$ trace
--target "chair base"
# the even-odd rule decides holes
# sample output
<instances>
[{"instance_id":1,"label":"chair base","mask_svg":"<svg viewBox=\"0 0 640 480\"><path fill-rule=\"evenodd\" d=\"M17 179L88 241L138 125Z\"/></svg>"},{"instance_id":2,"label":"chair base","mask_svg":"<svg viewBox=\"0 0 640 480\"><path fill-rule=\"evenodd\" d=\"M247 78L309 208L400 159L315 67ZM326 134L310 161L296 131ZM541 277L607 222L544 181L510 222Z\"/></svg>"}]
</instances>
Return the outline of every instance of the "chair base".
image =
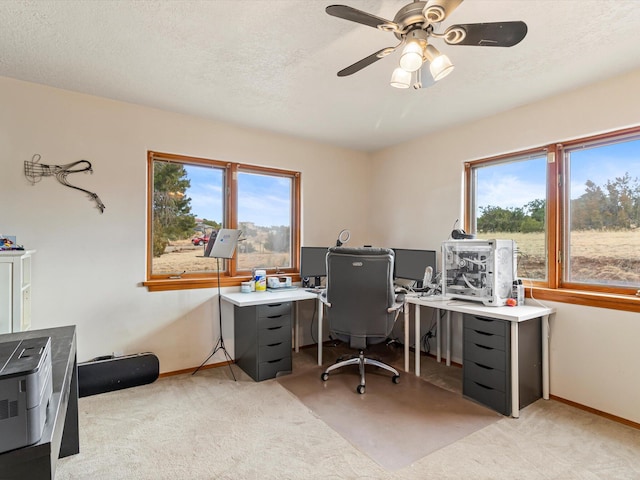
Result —
<instances>
[{"instance_id":1,"label":"chair base","mask_svg":"<svg viewBox=\"0 0 640 480\"><path fill-rule=\"evenodd\" d=\"M400 378L399 372L394 368L389 365L374 359L368 358L364 356L364 352L360 349L358 357L351 358L346 360L340 361L330 366L321 374L321 378L323 381L327 381L329 377L329 373L344 366L353 365L359 365L360 383L355 390L362 395L365 391L365 365L371 365L376 366L393 373L392 381L397 384Z\"/></svg>"}]
</instances>

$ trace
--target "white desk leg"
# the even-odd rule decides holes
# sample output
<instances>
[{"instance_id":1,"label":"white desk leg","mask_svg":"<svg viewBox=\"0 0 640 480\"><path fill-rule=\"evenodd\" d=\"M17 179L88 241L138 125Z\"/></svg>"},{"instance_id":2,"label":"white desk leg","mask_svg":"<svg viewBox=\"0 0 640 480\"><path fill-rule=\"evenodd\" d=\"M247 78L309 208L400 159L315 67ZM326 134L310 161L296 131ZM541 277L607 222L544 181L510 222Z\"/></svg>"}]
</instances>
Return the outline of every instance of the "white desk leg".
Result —
<instances>
[{"instance_id":1,"label":"white desk leg","mask_svg":"<svg viewBox=\"0 0 640 480\"><path fill-rule=\"evenodd\" d=\"M447 311L446 323L447 333L446 361L446 366L450 366L451 364L451 312Z\"/></svg>"},{"instance_id":2,"label":"white desk leg","mask_svg":"<svg viewBox=\"0 0 640 480\"><path fill-rule=\"evenodd\" d=\"M318 299L318 331L318 365L321 366L322 364L322 358L323 338L322 334L323 330L323 321L324 305L320 299Z\"/></svg>"},{"instance_id":3,"label":"white desk leg","mask_svg":"<svg viewBox=\"0 0 640 480\"><path fill-rule=\"evenodd\" d=\"M409 373L409 332L410 314L409 310L411 305L407 302L405 302L404 307L404 367L405 371Z\"/></svg>"},{"instance_id":4,"label":"white desk leg","mask_svg":"<svg viewBox=\"0 0 640 480\"><path fill-rule=\"evenodd\" d=\"M440 309L437 310L436 331L436 340L437 362L440 363L441 361L441 336L442 338L441 329L441 320L440 313L441 313Z\"/></svg>"},{"instance_id":5,"label":"white desk leg","mask_svg":"<svg viewBox=\"0 0 640 480\"><path fill-rule=\"evenodd\" d=\"M416 305L414 315L414 324L415 334L415 345L414 349L415 355L415 375L420 376L421 344L420 325L420 313L421 309L420 305Z\"/></svg>"},{"instance_id":6,"label":"white desk leg","mask_svg":"<svg viewBox=\"0 0 640 480\"><path fill-rule=\"evenodd\" d=\"M295 302L295 314L294 312L295 317L294 326L295 324L294 331L294 350L297 354L299 351L299 302Z\"/></svg>"},{"instance_id":7,"label":"white desk leg","mask_svg":"<svg viewBox=\"0 0 640 480\"><path fill-rule=\"evenodd\" d=\"M518 358L519 354L518 347L518 322L511 322L511 393L512 415L513 418L519 418L519 373Z\"/></svg>"},{"instance_id":8,"label":"white desk leg","mask_svg":"<svg viewBox=\"0 0 640 480\"><path fill-rule=\"evenodd\" d=\"M543 399L548 400L550 392L550 375L549 368L550 370L549 351L549 315L544 315L542 318L542 391Z\"/></svg>"}]
</instances>

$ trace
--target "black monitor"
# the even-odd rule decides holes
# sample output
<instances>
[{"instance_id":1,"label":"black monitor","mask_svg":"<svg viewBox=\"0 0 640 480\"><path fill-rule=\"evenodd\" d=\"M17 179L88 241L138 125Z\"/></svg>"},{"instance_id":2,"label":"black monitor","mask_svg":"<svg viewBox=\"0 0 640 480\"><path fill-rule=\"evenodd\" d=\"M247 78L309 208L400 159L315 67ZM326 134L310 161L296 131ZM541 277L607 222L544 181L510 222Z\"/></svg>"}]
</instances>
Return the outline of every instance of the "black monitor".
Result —
<instances>
[{"instance_id":1,"label":"black monitor","mask_svg":"<svg viewBox=\"0 0 640 480\"><path fill-rule=\"evenodd\" d=\"M304 286L315 287L319 287L321 283L321 278L327 276L326 265L326 256L328 251L328 247L301 247L300 266L300 275L303 281ZM311 283L313 278L313 284Z\"/></svg>"},{"instance_id":2,"label":"black monitor","mask_svg":"<svg viewBox=\"0 0 640 480\"><path fill-rule=\"evenodd\" d=\"M434 275L436 271L436 251L432 250L406 249L400 249L394 248L395 257L394 266L394 279L412 280L418 282L416 287L423 287L422 282L424 278L426 268L431 265Z\"/></svg>"}]
</instances>

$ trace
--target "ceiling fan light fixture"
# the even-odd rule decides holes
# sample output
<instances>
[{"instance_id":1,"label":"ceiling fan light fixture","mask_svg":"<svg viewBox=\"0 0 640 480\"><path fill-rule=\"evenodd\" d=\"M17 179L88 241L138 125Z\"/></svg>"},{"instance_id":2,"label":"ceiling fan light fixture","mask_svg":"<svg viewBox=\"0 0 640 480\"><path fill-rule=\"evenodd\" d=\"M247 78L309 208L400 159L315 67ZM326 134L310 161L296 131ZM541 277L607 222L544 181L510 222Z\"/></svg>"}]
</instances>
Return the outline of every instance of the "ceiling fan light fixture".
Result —
<instances>
[{"instance_id":1,"label":"ceiling fan light fixture","mask_svg":"<svg viewBox=\"0 0 640 480\"><path fill-rule=\"evenodd\" d=\"M397 88L410 88L415 73L414 89L421 89L431 85L449 75L455 67L449 58L441 53L428 42L433 38L442 40L449 45L460 45L486 47L511 47L522 41L529 30L525 22L519 21L456 24L450 26L443 32L438 31L441 25L464 0L414 0L400 8L391 21L346 5L328 5L325 10L329 15L391 33L401 42L395 46L384 48L339 71L336 75L344 77L355 73L403 47L400 57L400 67L393 72L390 84ZM430 75L420 71L429 65Z\"/></svg>"},{"instance_id":2,"label":"ceiling fan light fixture","mask_svg":"<svg viewBox=\"0 0 640 480\"><path fill-rule=\"evenodd\" d=\"M444 78L452 72L454 68L454 66L450 60L446 55L442 55L431 62L430 67L430 72L436 82Z\"/></svg>"},{"instance_id":3,"label":"ceiling fan light fixture","mask_svg":"<svg viewBox=\"0 0 640 480\"><path fill-rule=\"evenodd\" d=\"M419 42L415 41L410 41L404 48L400 58L400 64L401 68L409 72L412 72L417 70L421 67L423 62L424 52L422 47Z\"/></svg>"},{"instance_id":4,"label":"ceiling fan light fixture","mask_svg":"<svg viewBox=\"0 0 640 480\"><path fill-rule=\"evenodd\" d=\"M410 87L412 77L411 72L407 71L400 67L398 67L393 71L390 83L390 85L396 88L406 89Z\"/></svg>"},{"instance_id":5,"label":"ceiling fan light fixture","mask_svg":"<svg viewBox=\"0 0 640 480\"><path fill-rule=\"evenodd\" d=\"M454 66L450 60L446 55L442 54L432 45L427 45L425 52L425 56L430 62L430 72L436 82L444 78L452 72L454 68Z\"/></svg>"}]
</instances>

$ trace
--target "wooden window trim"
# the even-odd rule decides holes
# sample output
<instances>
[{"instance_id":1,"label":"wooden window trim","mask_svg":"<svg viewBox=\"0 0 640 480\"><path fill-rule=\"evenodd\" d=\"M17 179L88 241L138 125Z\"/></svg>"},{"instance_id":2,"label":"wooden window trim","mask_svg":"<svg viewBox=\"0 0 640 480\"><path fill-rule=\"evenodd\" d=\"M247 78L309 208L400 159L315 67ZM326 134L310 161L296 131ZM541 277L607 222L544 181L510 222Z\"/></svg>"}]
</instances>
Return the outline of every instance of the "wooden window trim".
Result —
<instances>
[{"instance_id":1,"label":"wooden window trim","mask_svg":"<svg viewBox=\"0 0 640 480\"><path fill-rule=\"evenodd\" d=\"M153 194L154 181L152 164L154 160L171 161L182 164L191 164L218 167L225 170L224 218L222 223L230 228L237 228L238 223L237 214L238 199L237 182L237 171L244 171L284 177L292 179L292 201L291 229L292 235L291 268L267 268L267 275L290 276L294 282L300 281L299 271L301 212L301 177L300 172L261 166L250 165L175 154L147 151L147 219L146 260L146 280L141 282L150 292L206 288L214 288L218 286L218 273L187 273L183 275L162 274L164 275L153 275L151 271L153 258L151 245L152 237ZM236 264L237 252L228 264L228 270L220 273L220 287L238 286L244 281L250 280L251 275L244 271L237 271Z\"/></svg>"},{"instance_id":2,"label":"wooden window trim","mask_svg":"<svg viewBox=\"0 0 640 480\"><path fill-rule=\"evenodd\" d=\"M602 142L640 135L640 126L574 139L564 142L487 158L464 162L464 181L465 230L472 232L473 206L474 202L472 184L474 176L473 171L476 167L525 156L547 150L547 241L548 269L546 282L534 281L525 288L526 295L535 299L636 312L640 312L640 291L633 287L629 288L562 282L562 261L560 253L563 247L565 201L566 189L560 184L564 176L564 149L582 144Z\"/></svg>"}]
</instances>

